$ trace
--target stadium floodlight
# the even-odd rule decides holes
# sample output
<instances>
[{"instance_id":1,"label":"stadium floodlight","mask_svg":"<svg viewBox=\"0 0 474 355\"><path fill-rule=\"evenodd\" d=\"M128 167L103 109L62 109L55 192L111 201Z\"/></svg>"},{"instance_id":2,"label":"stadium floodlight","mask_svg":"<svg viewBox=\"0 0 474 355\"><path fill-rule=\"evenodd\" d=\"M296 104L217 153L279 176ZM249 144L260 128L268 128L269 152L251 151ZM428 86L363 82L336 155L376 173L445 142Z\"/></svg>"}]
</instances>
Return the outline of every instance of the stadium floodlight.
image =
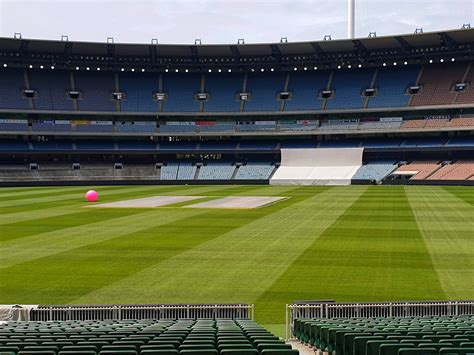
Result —
<instances>
[{"instance_id":1,"label":"stadium floodlight","mask_svg":"<svg viewBox=\"0 0 474 355\"><path fill-rule=\"evenodd\" d=\"M61 35L61 41L64 42L68 42L69 40L67 35Z\"/></svg>"},{"instance_id":2,"label":"stadium floodlight","mask_svg":"<svg viewBox=\"0 0 474 355\"><path fill-rule=\"evenodd\" d=\"M5 68L9 66L5 63L5 64L2 65L5 67Z\"/></svg>"},{"instance_id":3,"label":"stadium floodlight","mask_svg":"<svg viewBox=\"0 0 474 355\"><path fill-rule=\"evenodd\" d=\"M296 67L294 67L294 71L297 71L299 69Z\"/></svg>"},{"instance_id":4,"label":"stadium floodlight","mask_svg":"<svg viewBox=\"0 0 474 355\"><path fill-rule=\"evenodd\" d=\"M253 68L251 68L251 72L254 72L256 70Z\"/></svg>"},{"instance_id":5,"label":"stadium floodlight","mask_svg":"<svg viewBox=\"0 0 474 355\"><path fill-rule=\"evenodd\" d=\"M197 45L201 45L202 43L201 39L197 38L199 39L195 39L194 44Z\"/></svg>"},{"instance_id":6,"label":"stadium floodlight","mask_svg":"<svg viewBox=\"0 0 474 355\"><path fill-rule=\"evenodd\" d=\"M471 24L470 23L466 23L462 25L461 29L470 29L471 28Z\"/></svg>"},{"instance_id":7,"label":"stadium floodlight","mask_svg":"<svg viewBox=\"0 0 474 355\"><path fill-rule=\"evenodd\" d=\"M55 66L53 65L50 67L53 71L55 68Z\"/></svg>"},{"instance_id":8,"label":"stadium floodlight","mask_svg":"<svg viewBox=\"0 0 474 355\"><path fill-rule=\"evenodd\" d=\"M79 70L81 68L77 67L76 66L75 70Z\"/></svg>"},{"instance_id":9,"label":"stadium floodlight","mask_svg":"<svg viewBox=\"0 0 474 355\"><path fill-rule=\"evenodd\" d=\"M306 67L303 68L306 72L308 68Z\"/></svg>"},{"instance_id":10,"label":"stadium floodlight","mask_svg":"<svg viewBox=\"0 0 474 355\"><path fill-rule=\"evenodd\" d=\"M43 69L45 67L42 65L40 65L40 69Z\"/></svg>"},{"instance_id":11,"label":"stadium floodlight","mask_svg":"<svg viewBox=\"0 0 474 355\"><path fill-rule=\"evenodd\" d=\"M133 72L135 72L135 69L133 68L130 70Z\"/></svg>"},{"instance_id":12,"label":"stadium floodlight","mask_svg":"<svg viewBox=\"0 0 474 355\"><path fill-rule=\"evenodd\" d=\"M382 65L385 67L387 64L384 62Z\"/></svg>"},{"instance_id":13,"label":"stadium floodlight","mask_svg":"<svg viewBox=\"0 0 474 355\"><path fill-rule=\"evenodd\" d=\"M451 61L454 62L455 60L455 58L451 58Z\"/></svg>"},{"instance_id":14,"label":"stadium floodlight","mask_svg":"<svg viewBox=\"0 0 474 355\"><path fill-rule=\"evenodd\" d=\"M353 68L352 67L349 63L348 68L349 69Z\"/></svg>"},{"instance_id":15,"label":"stadium floodlight","mask_svg":"<svg viewBox=\"0 0 474 355\"><path fill-rule=\"evenodd\" d=\"M19 32L15 32L14 35L14 39L22 39L22 34Z\"/></svg>"},{"instance_id":16,"label":"stadium floodlight","mask_svg":"<svg viewBox=\"0 0 474 355\"><path fill-rule=\"evenodd\" d=\"M165 69L165 72L168 73L169 71L169 69Z\"/></svg>"},{"instance_id":17,"label":"stadium floodlight","mask_svg":"<svg viewBox=\"0 0 474 355\"><path fill-rule=\"evenodd\" d=\"M240 45L246 44L245 43L245 39L243 38L238 38L237 44Z\"/></svg>"},{"instance_id":18,"label":"stadium floodlight","mask_svg":"<svg viewBox=\"0 0 474 355\"><path fill-rule=\"evenodd\" d=\"M114 38L112 37L107 37L107 40L106 40L108 44L113 44L114 42Z\"/></svg>"},{"instance_id":19,"label":"stadium floodlight","mask_svg":"<svg viewBox=\"0 0 474 355\"><path fill-rule=\"evenodd\" d=\"M220 69L218 69L218 72L221 73L223 71Z\"/></svg>"},{"instance_id":20,"label":"stadium floodlight","mask_svg":"<svg viewBox=\"0 0 474 355\"><path fill-rule=\"evenodd\" d=\"M358 68L362 68L362 64L360 64L359 63Z\"/></svg>"},{"instance_id":21,"label":"stadium floodlight","mask_svg":"<svg viewBox=\"0 0 474 355\"><path fill-rule=\"evenodd\" d=\"M261 72L264 72L265 71L264 68L261 68Z\"/></svg>"},{"instance_id":22,"label":"stadium floodlight","mask_svg":"<svg viewBox=\"0 0 474 355\"><path fill-rule=\"evenodd\" d=\"M416 28L414 33L417 34L423 34L423 28L422 27L420 28Z\"/></svg>"},{"instance_id":23,"label":"stadium floodlight","mask_svg":"<svg viewBox=\"0 0 474 355\"><path fill-rule=\"evenodd\" d=\"M145 69L143 68L140 70L143 72L145 72Z\"/></svg>"},{"instance_id":24,"label":"stadium floodlight","mask_svg":"<svg viewBox=\"0 0 474 355\"><path fill-rule=\"evenodd\" d=\"M288 41L287 37L281 37L280 39L280 43L287 43Z\"/></svg>"},{"instance_id":25,"label":"stadium floodlight","mask_svg":"<svg viewBox=\"0 0 474 355\"><path fill-rule=\"evenodd\" d=\"M271 68L270 71L273 72L274 72L274 68Z\"/></svg>"},{"instance_id":26,"label":"stadium floodlight","mask_svg":"<svg viewBox=\"0 0 474 355\"><path fill-rule=\"evenodd\" d=\"M29 67L31 69L33 69L33 65L30 64Z\"/></svg>"},{"instance_id":27,"label":"stadium floodlight","mask_svg":"<svg viewBox=\"0 0 474 355\"><path fill-rule=\"evenodd\" d=\"M188 73L189 71L189 69L185 69L185 72Z\"/></svg>"},{"instance_id":28,"label":"stadium floodlight","mask_svg":"<svg viewBox=\"0 0 474 355\"><path fill-rule=\"evenodd\" d=\"M231 73L232 71L232 69L228 69L228 72Z\"/></svg>"},{"instance_id":29,"label":"stadium floodlight","mask_svg":"<svg viewBox=\"0 0 474 355\"><path fill-rule=\"evenodd\" d=\"M323 39L324 41L328 41L332 40L332 39L331 35L325 35Z\"/></svg>"},{"instance_id":30,"label":"stadium floodlight","mask_svg":"<svg viewBox=\"0 0 474 355\"><path fill-rule=\"evenodd\" d=\"M443 63L444 61L443 57L441 60L440 58L440 62Z\"/></svg>"},{"instance_id":31,"label":"stadium floodlight","mask_svg":"<svg viewBox=\"0 0 474 355\"><path fill-rule=\"evenodd\" d=\"M342 68L340 64L339 66L338 64L337 69L341 69Z\"/></svg>"},{"instance_id":32,"label":"stadium floodlight","mask_svg":"<svg viewBox=\"0 0 474 355\"><path fill-rule=\"evenodd\" d=\"M175 69L175 72L178 73L179 71L179 69ZM133 72L133 69L132 70Z\"/></svg>"},{"instance_id":33,"label":"stadium floodlight","mask_svg":"<svg viewBox=\"0 0 474 355\"><path fill-rule=\"evenodd\" d=\"M123 68L121 68L121 71L124 72L126 70Z\"/></svg>"},{"instance_id":34,"label":"stadium floodlight","mask_svg":"<svg viewBox=\"0 0 474 355\"><path fill-rule=\"evenodd\" d=\"M312 69L317 70L318 70L318 67L316 66Z\"/></svg>"},{"instance_id":35,"label":"stadium floodlight","mask_svg":"<svg viewBox=\"0 0 474 355\"><path fill-rule=\"evenodd\" d=\"M208 72L211 73L212 71L212 69L209 69Z\"/></svg>"},{"instance_id":36,"label":"stadium floodlight","mask_svg":"<svg viewBox=\"0 0 474 355\"><path fill-rule=\"evenodd\" d=\"M86 70L89 71L90 69L90 67L86 67Z\"/></svg>"},{"instance_id":37,"label":"stadium floodlight","mask_svg":"<svg viewBox=\"0 0 474 355\"><path fill-rule=\"evenodd\" d=\"M405 60L404 65L407 65L409 63L406 61Z\"/></svg>"},{"instance_id":38,"label":"stadium floodlight","mask_svg":"<svg viewBox=\"0 0 474 355\"><path fill-rule=\"evenodd\" d=\"M397 66L397 62L393 62L393 66Z\"/></svg>"},{"instance_id":39,"label":"stadium floodlight","mask_svg":"<svg viewBox=\"0 0 474 355\"><path fill-rule=\"evenodd\" d=\"M354 38L355 32L355 0L348 0L348 25L347 29L348 33L348 38L350 39Z\"/></svg>"},{"instance_id":40,"label":"stadium floodlight","mask_svg":"<svg viewBox=\"0 0 474 355\"><path fill-rule=\"evenodd\" d=\"M100 67L97 67L96 70L99 71L101 70Z\"/></svg>"},{"instance_id":41,"label":"stadium floodlight","mask_svg":"<svg viewBox=\"0 0 474 355\"><path fill-rule=\"evenodd\" d=\"M432 64L433 62L432 58L431 60L430 58L429 63Z\"/></svg>"}]
</instances>

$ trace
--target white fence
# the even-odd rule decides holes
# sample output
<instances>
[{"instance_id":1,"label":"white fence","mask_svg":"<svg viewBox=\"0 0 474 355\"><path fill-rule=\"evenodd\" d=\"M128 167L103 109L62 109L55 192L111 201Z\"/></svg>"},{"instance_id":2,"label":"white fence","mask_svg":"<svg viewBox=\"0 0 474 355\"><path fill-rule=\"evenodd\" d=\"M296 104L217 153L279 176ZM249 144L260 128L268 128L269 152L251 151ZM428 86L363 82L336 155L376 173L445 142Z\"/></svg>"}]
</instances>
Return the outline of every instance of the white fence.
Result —
<instances>
[{"instance_id":1,"label":"white fence","mask_svg":"<svg viewBox=\"0 0 474 355\"><path fill-rule=\"evenodd\" d=\"M340 318L363 318L386 317L416 317L449 316L474 315L474 301L414 301L412 302L393 302L371 303L347 303L325 302L303 302L286 305L286 339L293 338L294 319Z\"/></svg>"},{"instance_id":2,"label":"white fence","mask_svg":"<svg viewBox=\"0 0 474 355\"><path fill-rule=\"evenodd\" d=\"M254 305L240 304L230 304L228 305L123 305L101 306L40 306L30 311L30 320L35 321L55 321L78 320L117 320L132 319L136 320L143 319L250 319L254 320Z\"/></svg>"}]
</instances>

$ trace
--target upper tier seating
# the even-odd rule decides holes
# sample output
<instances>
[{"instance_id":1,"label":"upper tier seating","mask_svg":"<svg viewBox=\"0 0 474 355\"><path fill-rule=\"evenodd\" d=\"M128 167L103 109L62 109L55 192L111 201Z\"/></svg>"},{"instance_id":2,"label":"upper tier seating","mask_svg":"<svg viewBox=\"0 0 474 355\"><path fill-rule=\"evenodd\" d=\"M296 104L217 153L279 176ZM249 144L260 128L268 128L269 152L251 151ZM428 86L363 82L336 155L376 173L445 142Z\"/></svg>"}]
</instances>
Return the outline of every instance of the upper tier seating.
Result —
<instances>
[{"instance_id":1,"label":"upper tier seating","mask_svg":"<svg viewBox=\"0 0 474 355\"><path fill-rule=\"evenodd\" d=\"M406 92L408 87L415 84L417 79L418 74L420 71L420 67L416 66L411 66L409 67L398 67L382 68L378 70L374 86L377 90L377 94L369 98L368 107L370 108L385 107L403 107L407 105L410 96Z\"/></svg>"},{"instance_id":2,"label":"upper tier seating","mask_svg":"<svg viewBox=\"0 0 474 355\"><path fill-rule=\"evenodd\" d=\"M205 81L206 92L209 94L209 99L204 102L204 112L239 112L241 101L237 99L239 94L243 89L244 77L242 74L224 73L220 73L218 74L206 74Z\"/></svg>"},{"instance_id":3,"label":"upper tier seating","mask_svg":"<svg viewBox=\"0 0 474 355\"><path fill-rule=\"evenodd\" d=\"M448 127L469 127L474 126L474 118L472 117L463 117L459 118L452 118L447 124Z\"/></svg>"},{"instance_id":4,"label":"upper tier seating","mask_svg":"<svg viewBox=\"0 0 474 355\"><path fill-rule=\"evenodd\" d=\"M420 92L414 95L411 102L411 106L440 105L452 104L456 96L456 92L452 90L453 85L462 81L462 80L467 68L467 63L445 63L441 64L433 64L424 66L422 74L418 83L423 88Z\"/></svg>"},{"instance_id":5,"label":"upper tier seating","mask_svg":"<svg viewBox=\"0 0 474 355\"><path fill-rule=\"evenodd\" d=\"M2 122L0 122L0 130L3 131L23 131L28 130L28 124L27 120L14 120L8 121L10 120L2 120Z\"/></svg>"},{"instance_id":6,"label":"upper tier seating","mask_svg":"<svg viewBox=\"0 0 474 355\"><path fill-rule=\"evenodd\" d=\"M34 99L34 106L36 110L60 110L71 111L73 108L73 100L69 98L67 92L71 89L70 72L66 71L55 71L29 70L28 73L31 89L37 90L37 95Z\"/></svg>"},{"instance_id":7,"label":"upper tier seating","mask_svg":"<svg viewBox=\"0 0 474 355\"><path fill-rule=\"evenodd\" d=\"M2 69L0 72L0 109L29 109L29 99L22 97L22 90L26 88L24 76L24 71L20 69Z\"/></svg>"},{"instance_id":8,"label":"upper tier seating","mask_svg":"<svg viewBox=\"0 0 474 355\"><path fill-rule=\"evenodd\" d=\"M125 99L121 101L121 111L128 112L158 112L158 101L153 100L153 94L159 91L159 78L157 74L143 73L138 73L134 74L130 73L119 73L120 92L121 91L125 93Z\"/></svg>"},{"instance_id":9,"label":"upper tier seating","mask_svg":"<svg viewBox=\"0 0 474 355\"><path fill-rule=\"evenodd\" d=\"M359 124L357 129L362 130L374 130L381 129L385 130L390 129L395 129L393 130L399 129L402 123L402 121L361 121Z\"/></svg>"},{"instance_id":10,"label":"upper tier seating","mask_svg":"<svg viewBox=\"0 0 474 355\"><path fill-rule=\"evenodd\" d=\"M373 161L361 166L352 179L355 180L370 180L381 181L391 173L396 167L395 162L377 161Z\"/></svg>"},{"instance_id":11,"label":"upper tier seating","mask_svg":"<svg viewBox=\"0 0 474 355\"><path fill-rule=\"evenodd\" d=\"M462 104L470 104L474 103L474 68L471 63L467 74L463 82L468 84L467 90L460 92L456 95L455 102L455 103Z\"/></svg>"},{"instance_id":12,"label":"upper tier seating","mask_svg":"<svg viewBox=\"0 0 474 355\"><path fill-rule=\"evenodd\" d=\"M116 102L113 98L112 94L115 90L115 82L113 73L102 73L80 72L74 72L75 84L75 89L82 93L82 98L78 100L78 106L80 111L116 111Z\"/></svg>"},{"instance_id":13,"label":"upper tier seating","mask_svg":"<svg viewBox=\"0 0 474 355\"><path fill-rule=\"evenodd\" d=\"M469 179L474 176L474 161L459 161L461 162L456 162L452 164L445 165L428 178L430 180L465 180Z\"/></svg>"},{"instance_id":14,"label":"upper tier seating","mask_svg":"<svg viewBox=\"0 0 474 355\"><path fill-rule=\"evenodd\" d=\"M174 73L172 74L163 74L163 91L168 94L168 99L164 102L163 109L164 112L200 112L200 101L195 100L195 95L200 92L201 82L201 75L192 73L184 74Z\"/></svg>"},{"instance_id":15,"label":"upper tier seating","mask_svg":"<svg viewBox=\"0 0 474 355\"><path fill-rule=\"evenodd\" d=\"M301 341L330 354L334 352L338 355L432 355L443 354L461 355L474 353L473 341L474 337L472 331L474 323L474 316L461 316L455 317L366 318L294 320L294 335Z\"/></svg>"},{"instance_id":16,"label":"upper tier seating","mask_svg":"<svg viewBox=\"0 0 474 355\"><path fill-rule=\"evenodd\" d=\"M285 103L285 111L314 110L321 110L323 101L319 94L322 89L326 89L328 83L330 71L322 71L320 72L295 72L291 73L289 82L288 91L292 93L291 100L287 100Z\"/></svg>"},{"instance_id":17,"label":"upper tier seating","mask_svg":"<svg viewBox=\"0 0 474 355\"><path fill-rule=\"evenodd\" d=\"M408 164L400 166L396 171L407 172L418 172L410 179L417 180L423 180L428 178L432 174L440 168L441 166L438 161L414 161Z\"/></svg>"},{"instance_id":18,"label":"upper tier seating","mask_svg":"<svg viewBox=\"0 0 474 355\"><path fill-rule=\"evenodd\" d=\"M177 320L128 320L41 322L12 322L0 325L0 331L2 335L0 339L0 353L9 355L13 354L70 355L74 354L95 355L121 354L134 355L144 354L179 355L298 355L298 350L291 350L291 345L286 344L267 330L251 320L220 320L204 319L200 320L184 319Z\"/></svg>"},{"instance_id":19,"label":"upper tier seating","mask_svg":"<svg viewBox=\"0 0 474 355\"><path fill-rule=\"evenodd\" d=\"M352 109L363 108L367 98L361 94L364 89L370 87L376 69L353 69L351 70L339 70L335 71L332 80L331 87L334 92L334 96L328 99L326 105L326 110L337 109Z\"/></svg>"},{"instance_id":20,"label":"upper tier seating","mask_svg":"<svg viewBox=\"0 0 474 355\"><path fill-rule=\"evenodd\" d=\"M268 180L275 167L269 164L259 163L247 163L247 165L241 166L239 167L235 177L236 180Z\"/></svg>"},{"instance_id":21,"label":"upper tier seating","mask_svg":"<svg viewBox=\"0 0 474 355\"><path fill-rule=\"evenodd\" d=\"M284 90L285 82L287 75L286 73L267 73L265 74L250 74L248 75L246 91L250 93L251 99L245 102L244 111L248 112L267 111L280 111L281 100L277 100L277 93Z\"/></svg>"},{"instance_id":22,"label":"upper tier seating","mask_svg":"<svg viewBox=\"0 0 474 355\"><path fill-rule=\"evenodd\" d=\"M198 177L199 180L229 180L232 178L235 168L231 163L221 162L214 162L208 161L207 165L201 166L200 171Z\"/></svg>"}]
</instances>

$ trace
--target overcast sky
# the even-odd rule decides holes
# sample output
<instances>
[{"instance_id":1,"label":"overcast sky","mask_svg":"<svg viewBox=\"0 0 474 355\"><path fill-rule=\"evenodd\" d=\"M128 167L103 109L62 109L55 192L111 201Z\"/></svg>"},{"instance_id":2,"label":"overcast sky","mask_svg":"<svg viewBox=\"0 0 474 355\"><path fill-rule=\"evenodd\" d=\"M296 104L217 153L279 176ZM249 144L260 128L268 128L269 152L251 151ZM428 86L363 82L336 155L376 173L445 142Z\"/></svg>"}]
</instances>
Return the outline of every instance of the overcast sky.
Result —
<instances>
[{"instance_id":1,"label":"overcast sky","mask_svg":"<svg viewBox=\"0 0 474 355\"><path fill-rule=\"evenodd\" d=\"M17 31L25 38L60 39L61 35L68 35L70 40L105 41L108 36L114 37L115 42L133 42L150 43L152 38L158 38L160 43L194 43L194 38L201 38L203 43L235 43L238 38L245 38L246 43L279 41L281 37L287 37L289 41L296 41L320 39L328 33L334 38L346 37L347 0L71 0L0 0L0 36L11 37ZM416 27L423 27L425 31L458 28L464 23L473 22L474 0L356 0L356 36L364 37L374 30L379 35L413 32Z\"/></svg>"}]
</instances>

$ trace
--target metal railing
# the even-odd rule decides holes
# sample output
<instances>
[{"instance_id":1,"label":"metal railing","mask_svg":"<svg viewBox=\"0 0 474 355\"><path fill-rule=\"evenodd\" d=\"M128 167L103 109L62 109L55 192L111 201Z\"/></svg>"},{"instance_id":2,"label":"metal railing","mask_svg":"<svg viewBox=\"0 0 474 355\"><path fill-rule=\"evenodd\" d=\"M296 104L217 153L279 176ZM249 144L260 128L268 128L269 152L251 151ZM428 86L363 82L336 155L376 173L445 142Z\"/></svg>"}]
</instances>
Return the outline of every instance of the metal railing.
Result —
<instances>
[{"instance_id":1,"label":"metal railing","mask_svg":"<svg viewBox=\"0 0 474 355\"><path fill-rule=\"evenodd\" d=\"M240 304L217 304L215 305L137 305L83 306L40 306L30 311L30 320L35 321L56 321L79 320L120 320L131 319L135 320L146 319L248 319L254 319L254 305Z\"/></svg>"},{"instance_id":2,"label":"metal railing","mask_svg":"<svg viewBox=\"0 0 474 355\"><path fill-rule=\"evenodd\" d=\"M293 328L295 319L314 319L321 318L325 319L336 318L380 318L397 317L401 318L412 317L458 316L467 315L474 315L474 301L466 300L468 301L422 301L400 302L360 303L337 303L332 301L318 302L297 302L290 305L286 304L286 339L293 339Z\"/></svg>"}]
</instances>

